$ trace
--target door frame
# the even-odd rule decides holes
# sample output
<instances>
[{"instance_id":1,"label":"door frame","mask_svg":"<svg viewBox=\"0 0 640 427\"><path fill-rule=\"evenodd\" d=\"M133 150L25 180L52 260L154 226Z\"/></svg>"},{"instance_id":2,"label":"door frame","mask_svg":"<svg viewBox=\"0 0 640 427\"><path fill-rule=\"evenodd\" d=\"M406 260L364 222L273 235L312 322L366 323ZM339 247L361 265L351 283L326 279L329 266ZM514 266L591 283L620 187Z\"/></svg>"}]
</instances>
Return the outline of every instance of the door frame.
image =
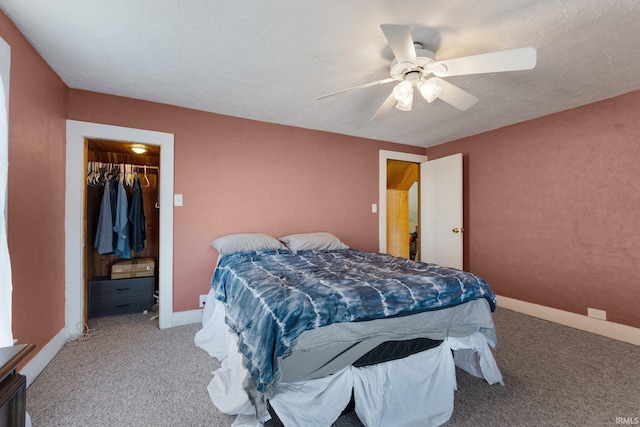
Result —
<instances>
[{"instance_id":1,"label":"door frame","mask_svg":"<svg viewBox=\"0 0 640 427\"><path fill-rule=\"evenodd\" d=\"M387 160L397 160L415 163L422 163L427 161L428 159L426 155L422 155L384 150L380 150L379 155L379 202L378 206L379 226L379 252L386 253L386 240L387 232L386 225L387 217L386 213L387 201L386 193L387 187Z\"/></svg>"},{"instance_id":2,"label":"door frame","mask_svg":"<svg viewBox=\"0 0 640 427\"><path fill-rule=\"evenodd\" d=\"M85 142L87 138L103 139L160 146L161 152L159 178L159 199L162 203L159 225L159 317L159 327L163 329L173 326L173 208L174 174L174 134L168 133L72 120L66 120L66 173L65 196L65 325L69 336L83 333L83 310L85 302L84 254L85 234L83 219L86 202L84 198L86 182L85 169Z\"/></svg>"}]
</instances>

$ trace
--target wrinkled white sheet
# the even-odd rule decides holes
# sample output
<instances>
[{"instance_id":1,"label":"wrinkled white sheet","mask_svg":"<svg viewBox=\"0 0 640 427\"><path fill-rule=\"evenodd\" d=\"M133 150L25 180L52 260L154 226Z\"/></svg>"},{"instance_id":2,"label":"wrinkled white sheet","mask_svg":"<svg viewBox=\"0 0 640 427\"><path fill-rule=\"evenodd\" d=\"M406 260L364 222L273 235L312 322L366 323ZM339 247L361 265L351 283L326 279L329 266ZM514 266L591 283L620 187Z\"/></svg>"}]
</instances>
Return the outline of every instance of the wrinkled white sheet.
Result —
<instances>
[{"instance_id":1,"label":"wrinkled white sheet","mask_svg":"<svg viewBox=\"0 0 640 427\"><path fill-rule=\"evenodd\" d=\"M352 368L354 375L354 386L355 412L366 427L398 426L438 426L444 423L450 418L453 411L454 392L456 385L455 368L450 349L446 341L438 347L397 360L359 368Z\"/></svg>"},{"instance_id":2,"label":"wrinkled white sheet","mask_svg":"<svg viewBox=\"0 0 640 427\"><path fill-rule=\"evenodd\" d=\"M204 350L211 356L222 362L227 356L233 334L230 333L225 322L225 317L224 306L215 297L215 292L212 288L208 294L203 313L203 328L196 333L194 341L196 345Z\"/></svg>"},{"instance_id":3,"label":"wrinkled white sheet","mask_svg":"<svg viewBox=\"0 0 640 427\"><path fill-rule=\"evenodd\" d=\"M479 378L483 378L490 384L499 384L504 385L501 373L490 349L489 344L485 336L481 334L476 333L467 337L459 338L450 338L447 340L450 347L454 352L454 357L455 365L472 375Z\"/></svg>"},{"instance_id":4,"label":"wrinkled white sheet","mask_svg":"<svg viewBox=\"0 0 640 427\"><path fill-rule=\"evenodd\" d=\"M355 412L366 427L389 426L437 426L443 424L451 417L456 387L455 369L456 365L473 375L484 379L490 384L503 384L501 374L495 362L485 335L477 332L467 337L457 338L450 337L440 346L402 359L359 368L349 366L328 377L294 383L281 383L276 386L276 395L268 399L285 426L329 426L336 420L349 401L353 390L356 407ZM214 376L208 388L212 401L223 413L238 415L234 427L261 427L270 417L268 412L257 414L242 385L248 374L234 340L235 336L229 331L224 322L224 305L207 303L203 323L203 329L196 334L195 341L197 345L222 362L222 367L214 372ZM207 302L216 301L212 296Z\"/></svg>"}]
</instances>

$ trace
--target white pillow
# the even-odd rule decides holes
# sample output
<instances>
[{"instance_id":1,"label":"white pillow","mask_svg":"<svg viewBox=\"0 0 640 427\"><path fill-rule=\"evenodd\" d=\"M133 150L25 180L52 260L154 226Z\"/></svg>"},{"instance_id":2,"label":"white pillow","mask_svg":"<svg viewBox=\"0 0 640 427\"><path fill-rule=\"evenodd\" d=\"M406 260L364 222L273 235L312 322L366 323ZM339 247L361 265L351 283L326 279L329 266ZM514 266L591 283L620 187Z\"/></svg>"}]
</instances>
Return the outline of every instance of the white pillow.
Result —
<instances>
[{"instance_id":1,"label":"white pillow","mask_svg":"<svg viewBox=\"0 0 640 427\"><path fill-rule=\"evenodd\" d=\"M317 232L311 233L293 234L279 238L283 242L284 242L288 249L293 251L308 250L337 250L346 249L350 248L332 234L327 232Z\"/></svg>"},{"instance_id":2,"label":"white pillow","mask_svg":"<svg viewBox=\"0 0 640 427\"><path fill-rule=\"evenodd\" d=\"M243 233L239 234L233 234L220 237L211 242L211 246L217 250L220 255L227 255L238 252L251 251L278 249L285 249L285 247L280 241L273 237L262 233Z\"/></svg>"}]
</instances>

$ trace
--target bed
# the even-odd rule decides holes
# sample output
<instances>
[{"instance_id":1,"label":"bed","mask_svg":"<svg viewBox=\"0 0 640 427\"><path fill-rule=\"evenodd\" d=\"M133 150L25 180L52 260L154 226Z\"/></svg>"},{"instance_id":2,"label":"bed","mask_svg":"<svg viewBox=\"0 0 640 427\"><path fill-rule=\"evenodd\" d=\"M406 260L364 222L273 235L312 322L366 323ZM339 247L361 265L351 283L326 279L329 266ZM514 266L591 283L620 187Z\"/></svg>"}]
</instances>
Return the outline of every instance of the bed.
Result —
<instances>
[{"instance_id":1,"label":"bed","mask_svg":"<svg viewBox=\"0 0 640 427\"><path fill-rule=\"evenodd\" d=\"M486 282L472 273L350 248L330 233L308 233L291 235L276 239L262 233L231 235L216 239L212 244L220 254L203 314L203 328L196 334L195 343L221 362L208 388L213 404L224 413L237 415L234 426L263 426L271 417L270 408L286 426L330 426L352 400L355 412L365 426L404 425L442 425L452 415L456 365L491 384L502 384L502 377L491 352L497 341L491 313L495 310L495 296Z\"/></svg>"}]
</instances>

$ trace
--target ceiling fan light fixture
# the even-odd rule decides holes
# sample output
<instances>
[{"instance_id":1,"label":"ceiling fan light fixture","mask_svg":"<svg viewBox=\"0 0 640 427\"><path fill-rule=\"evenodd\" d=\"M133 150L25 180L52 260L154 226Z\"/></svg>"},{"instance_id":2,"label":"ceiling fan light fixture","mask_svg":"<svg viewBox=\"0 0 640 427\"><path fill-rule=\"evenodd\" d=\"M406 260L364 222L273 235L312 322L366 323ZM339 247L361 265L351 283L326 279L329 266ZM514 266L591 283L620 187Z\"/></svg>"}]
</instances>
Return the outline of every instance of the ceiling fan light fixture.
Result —
<instances>
[{"instance_id":1,"label":"ceiling fan light fixture","mask_svg":"<svg viewBox=\"0 0 640 427\"><path fill-rule=\"evenodd\" d=\"M396 100L400 103L407 103L407 101L412 102L413 96L413 86L410 81L404 80L394 87L393 91L393 95Z\"/></svg>"},{"instance_id":2,"label":"ceiling fan light fixture","mask_svg":"<svg viewBox=\"0 0 640 427\"><path fill-rule=\"evenodd\" d=\"M436 61L435 54L420 43L413 40L410 25L382 24L380 26L394 57L390 64L390 77L320 96L315 99L320 99L341 93L387 83L396 82L391 94L385 100L372 117L371 121L392 109L394 105L400 111L411 111L412 107L414 88L420 91L425 100L430 103L437 98L461 111L465 111L477 103L479 98L450 83L444 78L476 74L493 73L534 69L537 61L537 51L532 47L511 49ZM432 75L436 77L427 78Z\"/></svg>"},{"instance_id":3,"label":"ceiling fan light fixture","mask_svg":"<svg viewBox=\"0 0 640 427\"><path fill-rule=\"evenodd\" d=\"M402 101L398 101L396 104L396 108L401 111L410 111L412 110L413 96L413 92L411 92L411 94L408 99Z\"/></svg>"},{"instance_id":4,"label":"ceiling fan light fixture","mask_svg":"<svg viewBox=\"0 0 640 427\"><path fill-rule=\"evenodd\" d=\"M438 84L438 79L432 78L428 80L421 80L417 86L421 94L428 103L432 102L439 96L442 89Z\"/></svg>"}]
</instances>

